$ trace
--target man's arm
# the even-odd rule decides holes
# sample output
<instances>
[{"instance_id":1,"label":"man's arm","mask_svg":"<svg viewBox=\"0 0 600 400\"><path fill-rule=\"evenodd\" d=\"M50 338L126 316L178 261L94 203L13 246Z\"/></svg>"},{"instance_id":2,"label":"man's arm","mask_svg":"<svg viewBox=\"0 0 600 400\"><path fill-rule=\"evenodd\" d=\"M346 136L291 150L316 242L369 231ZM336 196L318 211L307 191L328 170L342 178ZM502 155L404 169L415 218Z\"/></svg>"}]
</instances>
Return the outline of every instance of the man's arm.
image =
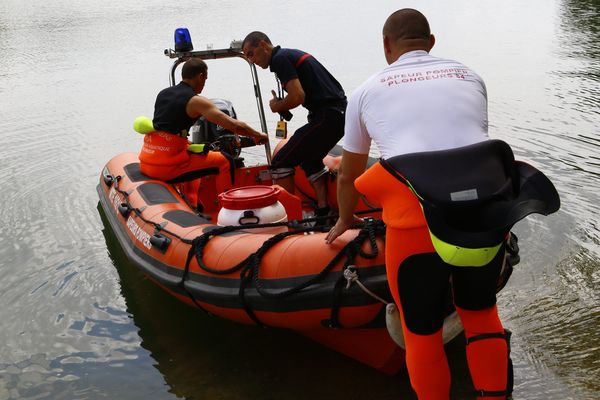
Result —
<instances>
[{"instance_id":1,"label":"man's arm","mask_svg":"<svg viewBox=\"0 0 600 400\"><path fill-rule=\"evenodd\" d=\"M326 242L331 243L339 236L347 230L355 221L354 210L358 201L360 194L354 187L354 182L365 170L368 158L368 154L363 154L353 153L344 149L340 168L338 172L337 183L337 197L339 208L339 217L335 225L328 233L326 237Z\"/></svg>"},{"instance_id":2,"label":"man's arm","mask_svg":"<svg viewBox=\"0 0 600 400\"><path fill-rule=\"evenodd\" d=\"M272 90L273 97L270 101L270 105L271 111L275 113L290 110L298 106L303 104L305 99L305 93L299 79L296 78L291 80L286 83L286 87L287 95L282 99L278 99L276 93Z\"/></svg>"},{"instance_id":3,"label":"man's arm","mask_svg":"<svg viewBox=\"0 0 600 400\"><path fill-rule=\"evenodd\" d=\"M186 107L186 111L189 116L193 118L197 118L204 116L207 120L220 126L236 134L253 138L256 143L265 143L268 139L266 134L256 131L244 122L232 118L220 110L209 100L202 96L197 95L190 99Z\"/></svg>"}]
</instances>

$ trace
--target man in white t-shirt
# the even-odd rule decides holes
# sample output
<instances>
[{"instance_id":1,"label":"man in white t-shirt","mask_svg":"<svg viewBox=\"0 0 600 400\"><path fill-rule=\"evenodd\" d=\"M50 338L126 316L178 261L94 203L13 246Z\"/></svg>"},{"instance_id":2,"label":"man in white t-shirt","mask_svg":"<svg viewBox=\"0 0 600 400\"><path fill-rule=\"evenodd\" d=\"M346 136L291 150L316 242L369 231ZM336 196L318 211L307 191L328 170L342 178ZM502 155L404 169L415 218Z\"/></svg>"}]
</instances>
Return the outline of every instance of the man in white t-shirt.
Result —
<instances>
[{"instance_id":1,"label":"man in white t-shirt","mask_svg":"<svg viewBox=\"0 0 600 400\"><path fill-rule=\"evenodd\" d=\"M360 194L355 187L355 180L365 172L371 141L375 142L383 159L405 154L457 148L488 140L487 96L485 84L477 74L461 63L432 56L429 52L436 42L425 16L414 9L402 9L390 15L383 28L383 46L388 67L368 79L352 94L347 107L343 153L337 184L339 219L326 238L327 243L331 243L359 219L353 213ZM464 279L475 282L475 292L485 292L483 296L466 293L462 297L469 297L464 306L454 299L468 339L472 338L476 343L467 346L467 356L478 398L504 398L507 394L507 347L495 303L495 291L489 293L497 280L497 270L477 266L474 279L469 275ZM416 295L402 292L397 283L392 281L398 276L390 273L390 267L401 272L402 265L388 266L388 280L396 302L402 299L403 330L406 341L407 362L411 383L419 398L444 399L449 398L450 376L436 315L438 304L444 304L445 298L426 298L424 302ZM413 268L407 278L428 284L429 276L422 276L437 267L417 268ZM393 243L389 233L386 248L390 251L405 243ZM447 275L430 278L432 282L448 282ZM427 325L417 319L433 319L435 323ZM439 273L449 274L453 271L451 266ZM459 266L461 274L468 274L468 269ZM416 201L416 212L422 214ZM425 286L422 292L429 292L429 287ZM428 236L420 240L431 241ZM379 191L389 190L380 186Z\"/></svg>"},{"instance_id":2,"label":"man in white t-shirt","mask_svg":"<svg viewBox=\"0 0 600 400\"><path fill-rule=\"evenodd\" d=\"M402 54L386 68L366 81L353 93L352 101L349 105L346 119L349 124L345 130L344 149L349 152L360 154L367 154L372 140L376 143L384 160L397 155L427 151L442 150L464 146L488 139L487 97L485 84L480 77L467 67L460 63L431 56L426 49L415 49ZM432 35L428 47L435 43Z\"/></svg>"},{"instance_id":3,"label":"man in white t-shirt","mask_svg":"<svg viewBox=\"0 0 600 400\"><path fill-rule=\"evenodd\" d=\"M407 17L401 19L404 9L397 12L397 18L389 17L386 26L389 32L400 32L399 40L394 40L392 35L384 33L384 44L385 56L389 66L363 83L352 95L347 106L343 157L338 179L339 221L330 232L328 239L329 243L346 230L354 222L353 211L359 195L354 186L354 181L365 169L372 139L376 143L382 158L386 159L395 155L460 147L488 139L487 94L484 82L475 72L458 62L434 57L428 53L435 43L435 37L429 33L427 38L419 37L421 26Z\"/></svg>"}]
</instances>

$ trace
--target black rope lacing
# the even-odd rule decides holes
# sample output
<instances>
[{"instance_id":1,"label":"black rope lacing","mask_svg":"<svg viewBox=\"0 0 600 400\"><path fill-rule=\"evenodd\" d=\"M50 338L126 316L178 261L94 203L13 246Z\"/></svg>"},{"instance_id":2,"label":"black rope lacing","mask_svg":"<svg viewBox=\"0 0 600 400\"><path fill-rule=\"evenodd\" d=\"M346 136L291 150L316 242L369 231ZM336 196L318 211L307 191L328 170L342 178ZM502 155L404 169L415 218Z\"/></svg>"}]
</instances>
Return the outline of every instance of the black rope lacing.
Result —
<instances>
[{"instance_id":1,"label":"black rope lacing","mask_svg":"<svg viewBox=\"0 0 600 400\"><path fill-rule=\"evenodd\" d=\"M323 280L335 266L345 259L342 271L355 264L357 256L367 259L375 259L379 253L376 238L385 235L385 224L379 219L367 218L361 223L354 225L350 228L360 228L358 235L343 247L318 274L291 288L279 291L268 291L259 277L261 260L266 253L278 243L289 236L318 231L323 232L327 231L330 227L322 226L306 226L306 223L317 222L336 217L331 215L282 222L234 226L225 226L212 229L193 239L186 239L166 229L163 225L147 219L142 216L142 210L132 207L129 201L129 193L118 188L118 183L122 177L117 175L113 180L115 190L123 195L125 199L124 205L145 223L150 224L155 228L155 232L165 232L190 246L181 279L178 284L186 293L197 307L208 313L199 303L186 287L185 282L189 277L191 261L195 257L199 268L209 273L217 275L226 275L240 271L240 283L239 294L242 305L250 318L259 325L263 325L253 311L246 298L246 288L252 283L261 297L272 299L282 299L293 295ZM277 227L287 226L291 231L278 233L267 240L255 251L235 265L222 269L217 269L207 266L203 260L205 248L211 238L236 231L243 230ZM344 279L343 272L334 287L334 292L331 316L328 325L332 327L341 327L338 320L339 310ZM370 213L381 209L370 209L355 214ZM362 249L364 242L368 242L368 252Z\"/></svg>"},{"instance_id":2,"label":"black rope lacing","mask_svg":"<svg viewBox=\"0 0 600 400\"><path fill-rule=\"evenodd\" d=\"M191 248L195 248L198 265L207 272L219 274L228 274L241 270L240 275L241 280L239 292L240 299L245 310L251 319L256 323L262 325L253 311L246 298L246 288L252 283L260 296L270 299L282 299L293 295L323 280L335 266L345 259L343 270L355 264L357 256L369 259L377 257L379 253L376 238L385 234L385 226L381 220L367 219L363 223L355 226L361 228L357 236L342 248L318 274L288 289L277 291L268 291L260 278L260 263L263 257L269 250L286 237L315 230L313 227L300 228L293 231L279 233L266 240L256 251L234 266L221 270L217 270L207 267L202 258L204 248L210 237L244 228L239 226L218 228L206 233L195 239ZM337 316L338 316L344 278L342 273L335 286L330 326L340 326ZM362 246L367 240L369 245L369 251L363 251ZM322 228L322 232L328 228Z\"/></svg>"}]
</instances>

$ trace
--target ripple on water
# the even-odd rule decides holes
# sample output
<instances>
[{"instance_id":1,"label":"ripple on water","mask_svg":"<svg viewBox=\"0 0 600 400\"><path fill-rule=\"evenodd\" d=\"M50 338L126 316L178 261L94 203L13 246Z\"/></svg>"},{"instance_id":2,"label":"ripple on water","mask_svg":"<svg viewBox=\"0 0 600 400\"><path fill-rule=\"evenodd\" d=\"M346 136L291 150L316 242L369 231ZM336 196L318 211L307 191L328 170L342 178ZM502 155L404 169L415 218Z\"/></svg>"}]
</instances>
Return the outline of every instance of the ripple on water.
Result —
<instances>
[{"instance_id":1,"label":"ripple on water","mask_svg":"<svg viewBox=\"0 0 600 400\"><path fill-rule=\"evenodd\" d=\"M5 400L50 399L57 400L110 398L129 399L140 399L149 398L158 400L172 398L164 389L164 380L152 365L147 352L114 351L108 360L97 357L91 353L80 352L54 358L42 353L38 353L16 364L0 364L0 398ZM116 368L124 372L111 374L111 385L107 386L103 381L110 370ZM131 379L137 380L135 385L129 385Z\"/></svg>"},{"instance_id":2,"label":"ripple on water","mask_svg":"<svg viewBox=\"0 0 600 400\"><path fill-rule=\"evenodd\" d=\"M542 286L518 292L512 300L513 309L510 313L510 322L518 331L517 337L521 347L517 354L529 358L527 363L535 368L535 375L530 371L518 371L527 377L527 383L537 375L541 381L549 382L548 376L556 376L561 385L585 393L600 393L600 384L595 377L595 373L600 369L600 301L600 274L598 270L600 259L582 249L580 253L574 254L559 263L555 273L541 278Z\"/></svg>"},{"instance_id":3,"label":"ripple on water","mask_svg":"<svg viewBox=\"0 0 600 400\"><path fill-rule=\"evenodd\" d=\"M364 393L374 393L371 386L392 387L392 381L337 358L322 368L313 359L329 354L320 348L307 357L301 344L282 368L296 372L288 380L272 371L272 365L281 365L275 355L263 362L264 348L255 349L259 368L249 368L244 357L232 355L228 340L244 349L258 342L239 326L224 325L224 330L208 330L184 309L161 308L164 298L153 303L143 298L159 296L146 285L131 293L126 307L126 286L117 274L101 234L94 188L102 163L118 152L139 148L139 137L129 131L134 115L151 112L155 91L166 83L167 60L159 54L165 44L169 46L173 27L187 17L198 45L207 37L228 38L232 28L222 21L244 18L232 1L199 8L192 1L169 4L159 0L116 2L58 0L50 1L0 1L0 133L0 205L0 261L4 278L0 283L0 303L11 305L0 309L3 345L0 349L0 399L145 398L155 399L204 395L261 398L255 382L273 384L276 393L286 393L311 372L327 392L326 398L363 397L349 391L343 381L359 372L366 379ZM453 18L438 18L435 30L456 32L457 24L444 27L444 21L486 21L486 46L496 38L496 57L489 82L491 135L509 141L519 158L537 166L555 182L564 203L560 212L547 218L531 218L517 226L523 245L523 260L500 298L507 325L514 331L513 354L517 371L516 398L541 399L598 398L598 294L600 263L599 138L598 62L600 55L597 1L559 0L547 2L500 4L498 11L530 21L543 14L541 30L501 23L497 31L488 7L472 2L465 8L453 3L447 10ZM533 34L537 44L531 54L542 56L539 64L527 63L522 37ZM369 75L356 72L360 62L344 67L342 73L358 85ZM209 89L220 96L228 75L218 80L215 67ZM473 67L491 57L471 46ZM287 350L289 342L286 338L262 343ZM274 81L268 71L258 71L271 80L262 82L267 93ZM371 74L382 61L364 60ZM327 38L309 44L329 50ZM291 123L299 125L305 118L299 112ZM226 341L222 332L234 333ZM293 30L286 37L295 40ZM364 40L364 34L350 39Z\"/></svg>"},{"instance_id":4,"label":"ripple on water","mask_svg":"<svg viewBox=\"0 0 600 400\"><path fill-rule=\"evenodd\" d=\"M1 296L3 302L18 305L17 311L3 315L3 327L19 334L7 337L0 352L0 359L6 362L10 360L16 363L41 349L45 350L46 357L54 359L75 356L83 352L87 354L90 362L112 363L118 361L135 359L139 351L140 341L137 330L125 308L123 298L116 293L110 293L115 290L114 279L107 279L106 271L100 274L85 270L74 264L56 266L47 271L44 284L39 284L40 277L25 278L13 286L4 290ZM91 302L95 299L103 303ZM28 311L23 315L22 310Z\"/></svg>"}]
</instances>

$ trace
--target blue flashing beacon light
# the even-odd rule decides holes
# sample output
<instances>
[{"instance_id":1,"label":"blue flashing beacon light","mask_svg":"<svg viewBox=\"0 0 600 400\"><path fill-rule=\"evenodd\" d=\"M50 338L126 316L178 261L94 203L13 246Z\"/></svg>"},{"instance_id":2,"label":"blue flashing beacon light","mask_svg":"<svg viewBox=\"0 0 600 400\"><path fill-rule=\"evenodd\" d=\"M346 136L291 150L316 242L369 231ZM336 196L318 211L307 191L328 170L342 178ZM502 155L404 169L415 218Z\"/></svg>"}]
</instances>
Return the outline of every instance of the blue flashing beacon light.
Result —
<instances>
[{"instance_id":1,"label":"blue flashing beacon light","mask_svg":"<svg viewBox=\"0 0 600 400\"><path fill-rule=\"evenodd\" d=\"M177 28L174 33L175 49L176 52L187 52L193 50L193 46L188 28Z\"/></svg>"}]
</instances>

